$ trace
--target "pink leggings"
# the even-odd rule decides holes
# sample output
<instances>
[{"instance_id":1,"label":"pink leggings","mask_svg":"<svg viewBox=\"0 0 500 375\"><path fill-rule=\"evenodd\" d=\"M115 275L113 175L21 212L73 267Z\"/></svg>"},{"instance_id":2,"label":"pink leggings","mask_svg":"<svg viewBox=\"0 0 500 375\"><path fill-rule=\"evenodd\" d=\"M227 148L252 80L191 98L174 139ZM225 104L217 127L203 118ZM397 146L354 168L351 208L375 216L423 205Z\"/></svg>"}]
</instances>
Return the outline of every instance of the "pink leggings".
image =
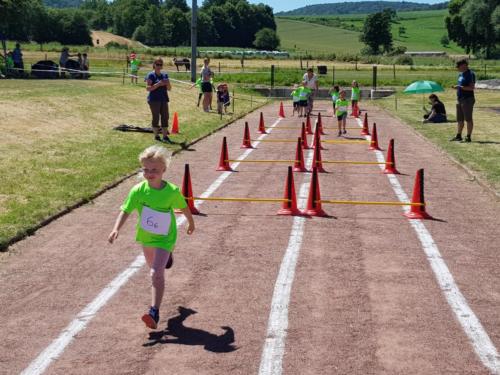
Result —
<instances>
[{"instance_id":1,"label":"pink leggings","mask_svg":"<svg viewBox=\"0 0 500 375\"><path fill-rule=\"evenodd\" d=\"M152 284L152 305L158 308L160 307L164 292L165 284L165 279L164 275L165 271L165 268L171 253L157 247L154 251L154 258L151 267L150 271Z\"/></svg>"}]
</instances>

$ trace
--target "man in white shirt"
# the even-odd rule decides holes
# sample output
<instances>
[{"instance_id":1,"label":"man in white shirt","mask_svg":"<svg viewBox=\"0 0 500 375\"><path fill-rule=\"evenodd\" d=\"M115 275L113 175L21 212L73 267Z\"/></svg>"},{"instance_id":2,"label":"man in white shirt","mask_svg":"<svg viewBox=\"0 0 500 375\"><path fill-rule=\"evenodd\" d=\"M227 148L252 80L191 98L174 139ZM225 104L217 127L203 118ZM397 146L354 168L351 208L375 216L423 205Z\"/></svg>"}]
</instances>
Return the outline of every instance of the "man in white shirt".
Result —
<instances>
[{"instance_id":1,"label":"man in white shirt","mask_svg":"<svg viewBox=\"0 0 500 375\"><path fill-rule=\"evenodd\" d=\"M305 86L311 89L312 91L311 95L309 97L309 101L307 110L307 114L310 114L313 108L313 101L315 96L319 90L319 87L318 78L316 74L315 75L312 68L308 68L306 73L304 74L303 78L303 82L305 82Z\"/></svg>"}]
</instances>

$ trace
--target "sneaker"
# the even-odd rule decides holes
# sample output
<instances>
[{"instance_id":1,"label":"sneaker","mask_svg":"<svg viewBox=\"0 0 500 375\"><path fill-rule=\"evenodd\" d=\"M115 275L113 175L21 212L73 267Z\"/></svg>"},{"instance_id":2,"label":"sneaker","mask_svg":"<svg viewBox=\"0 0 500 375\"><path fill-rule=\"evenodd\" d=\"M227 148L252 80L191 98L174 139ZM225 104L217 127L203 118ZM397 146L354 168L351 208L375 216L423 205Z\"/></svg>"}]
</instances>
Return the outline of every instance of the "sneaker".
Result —
<instances>
[{"instance_id":1,"label":"sneaker","mask_svg":"<svg viewBox=\"0 0 500 375\"><path fill-rule=\"evenodd\" d=\"M163 136L163 142L170 144L173 144L172 140L167 136Z\"/></svg>"},{"instance_id":2,"label":"sneaker","mask_svg":"<svg viewBox=\"0 0 500 375\"><path fill-rule=\"evenodd\" d=\"M151 306L149 310L149 313L143 315L141 319L145 323L148 328L152 329L156 329L158 325L159 319L159 311L156 307Z\"/></svg>"},{"instance_id":3,"label":"sneaker","mask_svg":"<svg viewBox=\"0 0 500 375\"><path fill-rule=\"evenodd\" d=\"M463 143L471 143L471 136L466 136L462 142Z\"/></svg>"},{"instance_id":4,"label":"sneaker","mask_svg":"<svg viewBox=\"0 0 500 375\"><path fill-rule=\"evenodd\" d=\"M450 141L456 141L461 142L463 140L461 135L457 134L454 138L450 139Z\"/></svg>"},{"instance_id":5,"label":"sneaker","mask_svg":"<svg viewBox=\"0 0 500 375\"><path fill-rule=\"evenodd\" d=\"M169 258L165 267L165 269L170 269L172 267L173 263L173 255L171 252Z\"/></svg>"},{"instance_id":6,"label":"sneaker","mask_svg":"<svg viewBox=\"0 0 500 375\"><path fill-rule=\"evenodd\" d=\"M343 133L343 134L347 134L347 132L344 128Z\"/></svg>"},{"instance_id":7,"label":"sneaker","mask_svg":"<svg viewBox=\"0 0 500 375\"><path fill-rule=\"evenodd\" d=\"M157 141L160 141L161 143L161 139L159 135L157 135L153 138Z\"/></svg>"},{"instance_id":8,"label":"sneaker","mask_svg":"<svg viewBox=\"0 0 500 375\"><path fill-rule=\"evenodd\" d=\"M340 130L338 133L338 137L339 137L343 134L342 133Z\"/></svg>"}]
</instances>

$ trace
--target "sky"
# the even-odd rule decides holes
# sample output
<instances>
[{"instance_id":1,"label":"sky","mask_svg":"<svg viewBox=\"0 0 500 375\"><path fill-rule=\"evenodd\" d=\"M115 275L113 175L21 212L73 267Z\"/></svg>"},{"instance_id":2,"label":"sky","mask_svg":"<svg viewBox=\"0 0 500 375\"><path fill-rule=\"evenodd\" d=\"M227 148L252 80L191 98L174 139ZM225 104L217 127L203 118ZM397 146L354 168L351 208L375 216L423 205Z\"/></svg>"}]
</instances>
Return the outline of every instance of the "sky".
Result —
<instances>
[{"instance_id":1,"label":"sky","mask_svg":"<svg viewBox=\"0 0 500 375\"><path fill-rule=\"evenodd\" d=\"M282 11L287 11L303 7L308 5L319 4L340 2L349 1L363 1L361 0L342 0L338 1L318 0L249 0L249 2L255 4L259 3L263 3L272 7L275 13ZM432 4L441 3L446 0L407 0L408 2L425 3Z\"/></svg>"}]
</instances>

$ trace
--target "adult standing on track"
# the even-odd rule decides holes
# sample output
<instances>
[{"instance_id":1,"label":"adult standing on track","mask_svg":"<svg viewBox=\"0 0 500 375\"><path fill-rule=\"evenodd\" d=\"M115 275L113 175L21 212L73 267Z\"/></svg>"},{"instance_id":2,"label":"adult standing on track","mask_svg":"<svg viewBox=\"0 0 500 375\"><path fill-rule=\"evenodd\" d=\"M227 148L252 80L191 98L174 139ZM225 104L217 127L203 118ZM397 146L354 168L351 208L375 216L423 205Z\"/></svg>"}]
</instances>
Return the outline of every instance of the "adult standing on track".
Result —
<instances>
[{"instance_id":1,"label":"adult standing on track","mask_svg":"<svg viewBox=\"0 0 500 375\"><path fill-rule=\"evenodd\" d=\"M307 113L305 114L310 114L313 108L313 104L315 95L318 93L319 89L318 77L314 73L312 68L308 68L306 73L304 74L303 79L304 84L305 82L305 87L307 87L312 90L312 92L308 100L308 106Z\"/></svg>"},{"instance_id":2,"label":"adult standing on track","mask_svg":"<svg viewBox=\"0 0 500 375\"><path fill-rule=\"evenodd\" d=\"M156 58L153 64L153 71L148 74L146 78L147 85L146 90L149 92L147 100L152 114L152 126L155 140L172 144L172 142L168 136L168 125L169 111L168 107L169 97L167 91L171 90L171 84L167 73L162 73L163 61L161 58ZM164 139L160 139L159 133L160 129L159 124L161 117L161 131Z\"/></svg>"},{"instance_id":3,"label":"adult standing on track","mask_svg":"<svg viewBox=\"0 0 500 375\"><path fill-rule=\"evenodd\" d=\"M458 85L452 87L457 89L457 133L455 137L450 140L453 141L462 141L467 143L471 143L471 136L473 129L473 117L472 117L475 100L474 92L476 79L475 74L472 70L469 69L467 60L463 59L456 63L456 67L459 72L458 81ZM464 126L464 120L467 124L467 134L464 140L462 138L462 133Z\"/></svg>"},{"instance_id":4,"label":"adult standing on track","mask_svg":"<svg viewBox=\"0 0 500 375\"><path fill-rule=\"evenodd\" d=\"M201 89L203 93L203 108L205 112L209 112L212 99L213 86L212 85L211 80L213 77L213 73L209 66L209 62L210 62L209 58L204 58L204 65L201 71Z\"/></svg>"}]
</instances>

